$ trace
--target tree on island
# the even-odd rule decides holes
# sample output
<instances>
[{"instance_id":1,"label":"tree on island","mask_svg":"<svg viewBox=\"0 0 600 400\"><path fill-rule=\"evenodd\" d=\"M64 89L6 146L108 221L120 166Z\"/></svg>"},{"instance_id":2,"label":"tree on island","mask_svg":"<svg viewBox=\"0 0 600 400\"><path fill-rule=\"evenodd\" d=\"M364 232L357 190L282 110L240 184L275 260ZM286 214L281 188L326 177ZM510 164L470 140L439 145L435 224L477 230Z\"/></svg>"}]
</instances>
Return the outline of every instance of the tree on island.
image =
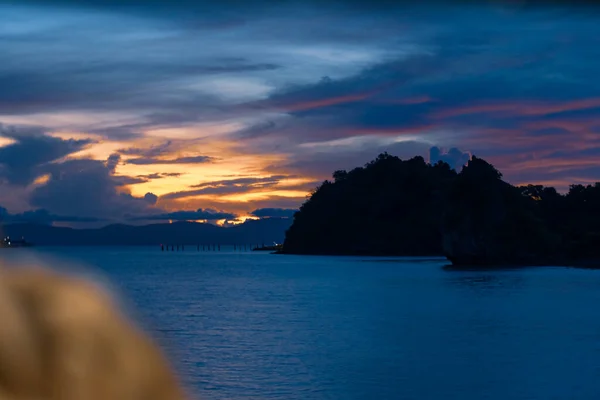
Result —
<instances>
[{"instance_id":1,"label":"tree on island","mask_svg":"<svg viewBox=\"0 0 600 400\"><path fill-rule=\"evenodd\" d=\"M441 162L433 166L426 163L422 157L416 157L405 161L384 152L363 167L356 168L350 171L336 171L333 175L333 181L324 181L295 215L293 224L286 233L283 252L300 254L425 255L440 254L442 249L439 227L443 194L456 175L449 165Z\"/></svg>"},{"instance_id":2,"label":"tree on island","mask_svg":"<svg viewBox=\"0 0 600 400\"><path fill-rule=\"evenodd\" d=\"M503 181L501 173L484 160L473 156L454 180L447 195L441 225L443 234L442 245L444 253L453 264L472 265L511 263L529 264L538 262L542 259L554 258L558 239L549 229L533 197L524 195L522 190Z\"/></svg>"},{"instance_id":3,"label":"tree on island","mask_svg":"<svg viewBox=\"0 0 600 400\"><path fill-rule=\"evenodd\" d=\"M299 254L396 255L446 255L453 264L489 265L494 264L546 264L581 262L600 258L600 184L584 186L572 185L568 193L563 196L553 188L539 185L514 186L502 180L502 174L484 159L473 156L459 174L443 161L431 166L418 156L405 161L384 153L364 166L348 171L335 171L332 180L324 181L301 207L295 215L293 224L286 233L283 252Z\"/></svg>"},{"instance_id":4,"label":"tree on island","mask_svg":"<svg viewBox=\"0 0 600 400\"><path fill-rule=\"evenodd\" d=\"M569 191L564 195L557 193L555 189L536 185L530 185L520 188L523 194L536 200L536 206L543 219L547 222L549 229L561 236L561 246L564 258L571 260L600 260L600 182L593 185L571 185Z\"/></svg>"}]
</instances>

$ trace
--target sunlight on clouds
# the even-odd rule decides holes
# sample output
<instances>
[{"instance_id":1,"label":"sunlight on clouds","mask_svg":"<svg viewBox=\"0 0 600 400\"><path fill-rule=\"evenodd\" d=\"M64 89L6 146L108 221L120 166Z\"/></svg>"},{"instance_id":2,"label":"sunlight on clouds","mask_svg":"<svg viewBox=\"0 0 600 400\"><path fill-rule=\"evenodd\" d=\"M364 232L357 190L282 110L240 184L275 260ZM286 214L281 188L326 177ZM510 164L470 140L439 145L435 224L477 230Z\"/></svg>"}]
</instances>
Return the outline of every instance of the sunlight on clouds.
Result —
<instances>
[{"instance_id":1,"label":"sunlight on clouds","mask_svg":"<svg viewBox=\"0 0 600 400\"><path fill-rule=\"evenodd\" d=\"M319 142L311 142L300 144L299 147L302 148L322 150L337 150L341 147L348 147L361 148L365 146L383 146L396 143L416 141L421 141L421 137L416 135L401 135L396 137L369 135L362 136L358 136Z\"/></svg>"},{"instance_id":2,"label":"sunlight on clouds","mask_svg":"<svg viewBox=\"0 0 600 400\"><path fill-rule=\"evenodd\" d=\"M243 193L220 196L219 199L220 200L228 202L243 202L259 200L264 200L274 196L294 198L299 198L307 196L308 193L305 191L289 190L270 190L264 191L247 193Z\"/></svg>"},{"instance_id":3,"label":"sunlight on clouds","mask_svg":"<svg viewBox=\"0 0 600 400\"><path fill-rule=\"evenodd\" d=\"M12 139L13 138L8 138L0 136L0 147L2 147L7 146L11 144L16 143L16 140Z\"/></svg>"},{"instance_id":4,"label":"sunlight on clouds","mask_svg":"<svg viewBox=\"0 0 600 400\"><path fill-rule=\"evenodd\" d=\"M143 196L146 192L151 192L159 196L168 193L189 190L190 186L212 181L232 179L231 176L239 175L242 171L260 171L266 166L282 160L281 156L273 155L269 155L264 157L259 158L247 156L240 156L228 158L211 163L186 165L178 164L172 165L168 164L160 165L137 165L127 164L119 166L119 173L126 175L133 176L149 174L158 172L165 173L183 173L178 177L168 177L130 186L131 193L136 196ZM256 177L256 174L249 174L248 176Z\"/></svg>"},{"instance_id":5,"label":"sunlight on clouds","mask_svg":"<svg viewBox=\"0 0 600 400\"><path fill-rule=\"evenodd\" d=\"M189 186L197 183L198 180L196 175L199 174L202 169L193 167L187 167L180 165L161 165L160 168L148 166L143 172L137 175L144 175L157 172L166 173L182 173L182 175L175 177L166 177L164 178L151 180L147 182L129 186L132 195L140 197L149 192L156 194L158 196L168 193L184 190Z\"/></svg>"},{"instance_id":6,"label":"sunlight on clouds","mask_svg":"<svg viewBox=\"0 0 600 400\"><path fill-rule=\"evenodd\" d=\"M244 216L239 216L235 219L231 220L226 220L224 219L216 221L216 225L220 226L224 226L227 222L227 225L237 225L241 224L247 220L256 220L260 218L248 215L242 215Z\"/></svg>"},{"instance_id":7,"label":"sunlight on clouds","mask_svg":"<svg viewBox=\"0 0 600 400\"><path fill-rule=\"evenodd\" d=\"M70 131L77 131L84 132L90 130L106 128L120 124L133 123L139 121L130 114L119 112L91 112L93 111L69 112L40 113L21 115L0 115L0 119L4 124L25 125L34 125L46 127L52 127L57 130Z\"/></svg>"},{"instance_id":8,"label":"sunlight on clouds","mask_svg":"<svg viewBox=\"0 0 600 400\"><path fill-rule=\"evenodd\" d=\"M50 174L47 174L40 176L33 181L33 185L36 186L40 186L46 184L50 179L51 175Z\"/></svg>"},{"instance_id":9,"label":"sunlight on clouds","mask_svg":"<svg viewBox=\"0 0 600 400\"><path fill-rule=\"evenodd\" d=\"M47 136L56 137L65 140L73 139L76 140L83 140L88 139L93 140L97 140L97 141L101 140L101 136L99 135L82 132L75 132L60 131L56 132L52 132L47 134Z\"/></svg>"},{"instance_id":10,"label":"sunlight on clouds","mask_svg":"<svg viewBox=\"0 0 600 400\"><path fill-rule=\"evenodd\" d=\"M279 186L283 186L287 187L299 185L306 184L310 182L313 182L313 179L304 178L298 177L292 177L288 179L281 179L276 187Z\"/></svg>"},{"instance_id":11,"label":"sunlight on clouds","mask_svg":"<svg viewBox=\"0 0 600 400\"><path fill-rule=\"evenodd\" d=\"M222 75L219 77L211 77L187 86L188 89L193 89L210 94L227 101L234 102L240 102L264 99L274 88L265 84L262 80L250 77L241 77Z\"/></svg>"},{"instance_id":12,"label":"sunlight on clouds","mask_svg":"<svg viewBox=\"0 0 600 400\"><path fill-rule=\"evenodd\" d=\"M338 65L345 63L353 64L373 62L375 60L380 60L383 52L373 49L369 49L363 48L359 49L353 48L342 48L338 45L335 46L331 45L314 45L310 46L286 46L281 48L281 52L294 56L298 56L304 59L312 59L313 61L331 63Z\"/></svg>"},{"instance_id":13,"label":"sunlight on clouds","mask_svg":"<svg viewBox=\"0 0 600 400\"><path fill-rule=\"evenodd\" d=\"M105 141L95 144L91 145L85 149L78 152L73 153L67 158L90 158L98 160L106 160L110 155L114 153L119 149L123 147L123 143L111 141Z\"/></svg>"},{"instance_id":14,"label":"sunlight on clouds","mask_svg":"<svg viewBox=\"0 0 600 400\"><path fill-rule=\"evenodd\" d=\"M236 219L241 222L245 222L247 220L258 220L259 218L254 216L248 215L244 215L246 216L240 216ZM231 222L237 223L237 221L233 221Z\"/></svg>"}]
</instances>

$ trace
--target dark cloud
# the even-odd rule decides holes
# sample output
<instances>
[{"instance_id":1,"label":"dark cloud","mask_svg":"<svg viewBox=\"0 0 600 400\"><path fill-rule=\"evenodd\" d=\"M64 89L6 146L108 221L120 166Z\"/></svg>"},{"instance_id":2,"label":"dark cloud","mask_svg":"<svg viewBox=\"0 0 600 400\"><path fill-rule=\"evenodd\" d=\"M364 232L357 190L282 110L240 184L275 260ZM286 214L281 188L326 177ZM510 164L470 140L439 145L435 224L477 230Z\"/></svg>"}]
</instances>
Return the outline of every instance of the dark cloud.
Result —
<instances>
[{"instance_id":1,"label":"dark cloud","mask_svg":"<svg viewBox=\"0 0 600 400\"><path fill-rule=\"evenodd\" d=\"M272 217L277 218L290 218L294 216L298 209L292 209L270 208L264 208L260 209L256 209L249 214L261 218L268 218Z\"/></svg>"},{"instance_id":2,"label":"dark cloud","mask_svg":"<svg viewBox=\"0 0 600 400\"><path fill-rule=\"evenodd\" d=\"M254 153L281 151L292 154L289 161L268 169L321 177L337 168L347 169L360 164L368 153L361 138L370 137L373 143L380 143L382 137L405 138L422 144L413 146L414 153L426 156L432 143L439 147L458 147L493 160L509 180L520 181L526 174L524 169L513 168L524 153L537 155L525 168L551 164L543 162L548 153L565 145L576 148L594 146L598 141L591 133L597 131L600 108L594 63L582 60L600 59L600 50L594 38L600 31L592 16L573 16L548 9L522 13L491 14L475 8L471 12L463 10L445 22L440 20L414 44L416 50L366 68L357 74L337 79L324 79L314 83L283 88L249 106L284 114L266 118L234 134L234 138L241 141L239 150ZM433 155L457 167L467 155L463 151L453 150L446 154ZM569 177L565 172L554 174L550 168L538 168L531 177ZM569 160L551 160L558 171ZM427 19L415 18L415 26L427 26ZM297 146L309 144L315 155ZM582 157L574 152L568 157ZM349 139L343 143L335 140Z\"/></svg>"},{"instance_id":3,"label":"dark cloud","mask_svg":"<svg viewBox=\"0 0 600 400\"><path fill-rule=\"evenodd\" d=\"M288 178L292 178L292 176L280 175L276 175L262 178L241 178L229 180L225 180L206 182L191 186L194 190L189 190L169 193L161 196L161 199L170 200L203 195L241 193L253 191L268 188L272 188L279 184L281 180Z\"/></svg>"},{"instance_id":4,"label":"dark cloud","mask_svg":"<svg viewBox=\"0 0 600 400\"><path fill-rule=\"evenodd\" d=\"M149 181L153 180L160 179L171 177L178 177L182 175L182 173L153 173L151 174L139 175L135 176L117 175L113 175L112 178L113 182L118 186L126 186L149 182Z\"/></svg>"},{"instance_id":5,"label":"dark cloud","mask_svg":"<svg viewBox=\"0 0 600 400\"><path fill-rule=\"evenodd\" d=\"M142 165L169 164L192 164L209 163L215 161L215 158L207 156L191 156L189 157L183 157L172 159L165 159L149 157L147 158L135 158L126 160L125 163L129 164Z\"/></svg>"},{"instance_id":6,"label":"dark cloud","mask_svg":"<svg viewBox=\"0 0 600 400\"><path fill-rule=\"evenodd\" d=\"M137 178L143 179L146 181L150 180L159 179L170 177L178 177L184 174L182 173L151 173L153 174L139 175L138 174Z\"/></svg>"},{"instance_id":7,"label":"dark cloud","mask_svg":"<svg viewBox=\"0 0 600 400\"><path fill-rule=\"evenodd\" d=\"M28 196L29 203L37 210L16 214L10 214L3 209L1 217L4 222L25 222L48 223L58 222L73 223L139 220L161 220L166 215L162 209L156 207L158 196L148 193L142 197L136 197L122 190L122 186L146 182L151 179L179 176L179 173L156 173L135 177L115 175L115 170L120 160L120 154L111 154L106 161L87 159L72 159L57 161L66 156L85 147L90 141L65 140L47 136L42 131L35 129L4 129L4 136L17 142L0 148L0 160L4 167L2 171L10 184L25 186L32 182L37 176L47 175L47 181L33 188ZM193 215L195 219L210 219L235 218L234 214L228 214L208 209L196 211ZM191 215L186 212L177 212L166 219L179 219ZM178 164L198 159L193 157L176 159Z\"/></svg>"},{"instance_id":8,"label":"dark cloud","mask_svg":"<svg viewBox=\"0 0 600 400\"><path fill-rule=\"evenodd\" d=\"M200 122L229 120L251 115L250 109L229 107L251 98L258 98L274 88L299 79L305 82L327 70L333 75L356 69L354 60L333 59L327 54L332 47L347 55L368 51L368 47L356 49L357 45L367 46L390 34L398 24L390 17L385 24L380 16L348 13L345 5L345 17L340 15L340 6L328 7L320 3L317 8L297 1L276 4L266 1L257 3L237 2L232 6L209 1L167 3L163 2L93 2L78 1L18 2L18 7L6 6L11 2L0 1L1 12L7 19L27 21L34 28L0 32L0 50L4 56L0 71L0 115L23 115L37 113L87 111L128 114L126 118L107 117L108 123L100 127L68 125L113 138L135 138L147 129ZM329 39L325 40L317 31L326 32ZM342 67L335 66L335 61L344 61ZM316 61L318 67L310 66L311 60ZM25 3L36 7L21 7ZM54 23L45 24L49 17ZM349 24L344 18L353 19Z\"/></svg>"},{"instance_id":9,"label":"dark cloud","mask_svg":"<svg viewBox=\"0 0 600 400\"><path fill-rule=\"evenodd\" d=\"M57 63L52 69L34 69L30 66L20 70L8 70L6 66L0 69L0 83L4 89L0 94L0 114L15 114L58 111L72 109L80 110L123 111L137 112L144 109L149 116L159 116L167 110L177 111L180 118L185 115L187 121L196 121L202 117L207 118L225 104L215 95L175 86L171 88L156 88L152 82L166 82L174 80L193 80L199 77L206 78L211 74L238 73L274 70L278 67L270 64L248 65L236 65L230 61L209 60L216 65L187 65L181 59L178 63L151 58L146 60L121 61L117 59L110 59L90 65ZM131 132L162 121L158 118L141 118L142 122L133 124L127 123L108 128L93 130L126 138ZM72 47L72 52L78 49L75 41L66 47ZM22 46L34 46L34 43L21 43ZM67 52L65 56L73 59L73 54ZM152 92L152 96L148 96L143 92Z\"/></svg>"},{"instance_id":10,"label":"dark cloud","mask_svg":"<svg viewBox=\"0 0 600 400\"><path fill-rule=\"evenodd\" d=\"M149 181L149 179L142 178L140 177L134 177L121 175L117 175L112 177L113 182L118 186L125 186L138 184L143 183L145 183Z\"/></svg>"},{"instance_id":11,"label":"dark cloud","mask_svg":"<svg viewBox=\"0 0 600 400\"><path fill-rule=\"evenodd\" d=\"M266 186L270 186L274 185L278 183L282 180L287 178L288 179L293 178L296 176L277 175L266 177L260 178L250 177L233 179L229 180L224 180L205 182L195 185L190 186L196 188L219 187L229 186L236 187L243 187L251 185L255 185L261 187Z\"/></svg>"},{"instance_id":12,"label":"dark cloud","mask_svg":"<svg viewBox=\"0 0 600 400\"><path fill-rule=\"evenodd\" d=\"M55 222L100 222L104 220L92 217L62 216L52 214L46 210L40 209L15 214L11 214L4 208L0 206L0 223L26 223L47 224L51 224Z\"/></svg>"},{"instance_id":13,"label":"dark cloud","mask_svg":"<svg viewBox=\"0 0 600 400\"><path fill-rule=\"evenodd\" d=\"M127 193L118 190L120 183L113 175L108 163L99 160L81 159L76 159L48 165L43 170L51 176L46 184L35 188L31 193L30 202L32 206L42 208L59 215L89 216L107 219L122 220L128 216L151 212L149 199L135 197Z\"/></svg>"},{"instance_id":14,"label":"dark cloud","mask_svg":"<svg viewBox=\"0 0 600 400\"><path fill-rule=\"evenodd\" d=\"M467 11L451 24L440 22L439 29L422 42L421 50L365 69L361 73L340 79L327 79L311 84L281 90L253 105L260 109L265 108L287 113L288 118L262 121L237 133L235 137L250 141L267 137L272 141L290 140L300 143L366 135L424 135L442 131L458 131L465 135L482 135L485 128L518 128L526 121L555 116L599 114L600 107L582 104L572 107L573 100L595 98L599 88L593 81L594 68L591 64L577 62L580 53L590 57L600 57L600 50L588 39L599 31L592 19L568 20L550 12L501 16L483 13L480 9L480 18L470 18ZM530 100L539 100L541 106L537 112L529 113L527 107ZM499 109L478 111L476 107L486 103L499 104ZM500 28L487 22L492 20L512 22ZM571 35L571 40L564 41L565 35ZM569 32L577 24L577 31Z\"/></svg>"},{"instance_id":15,"label":"dark cloud","mask_svg":"<svg viewBox=\"0 0 600 400\"><path fill-rule=\"evenodd\" d=\"M5 127L0 124L0 136L14 140L15 142L0 148L0 178L4 178L10 183L20 185L27 185L31 183L38 177L43 174L42 166L49 163L81 150L94 142L90 140L78 140L70 139L66 140L45 135L41 128L13 127Z\"/></svg>"},{"instance_id":16,"label":"dark cloud","mask_svg":"<svg viewBox=\"0 0 600 400\"><path fill-rule=\"evenodd\" d=\"M198 139L191 140L168 140L159 144L154 145L147 147L130 147L117 150L117 154L136 157L128 159L125 163L139 165L168 164L193 164L213 162L215 158L207 156L199 156L168 158L163 158L171 153L175 153L186 150L190 145L199 141ZM151 179L157 179L167 177L173 177L180 176L182 173L155 173L147 175L139 175L138 178Z\"/></svg>"},{"instance_id":17,"label":"dark cloud","mask_svg":"<svg viewBox=\"0 0 600 400\"><path fill-rule=\"evenodd\" d=\"M63 129L84 131L117 140L138 138L148 129L171 125L221 120L231 114L225 107L230 101L219 97L215 89L208 89L206 82L213 76L226 76L275 72L279 65L268 62L255 62L242 58L236 59L210 56L213 52L190 52L189 47L196 47L197 37L163 39L164 47L144 39L144 34L152 35L158 32L167 36L178 36L176 27L156 27L154 23L149 22L140 26L127 20L119 20L118 16L109 17L105 14L96 18L91 13L71 27L71 32L63 27L55 32L42 29L40 34L0 36L0 51L5 55L0 70L0 115L20 116L34 114L88 112L111 114L128 114L126 118L104 117L101 126L90 124L66 121L56 126ZM114 38L103 30L109 25L115 25ZM63 25L70 26L69 16L56 15L56 21L60 23L62 17L67 18ZM120 39L121 36L130 37L129 41ZM90 28L84 25L87 18ZM80 31L76 36L72 31Z\"/></svg>"},{"instance_id":18,"label":"dark cloud","mask_svg":"<svg viewBox=\"0 0 600 400\"><path fill-rule=\"evenodd\" d=\"M156 204L158 200L158 196L152 193L146 193L143 198L147 203L151 205L155 205Z\"/></svg>"},{"instance_id":19,"label":"dark cloud","mask_svg":"<svg viewBox=\"0 0 600 400\"><path fill-rule=\"evenodd\" d=\"M144 157L149 158L156 157L165 154L171 146L173 142L172 140L168 140L163 143L145 148L139 147L131 147L118 150L118 154L119 153L123 155Z\"/></svg>"},{"instance_id":20,"label":"dark cloud","mask_svg":"<svg viewBox=\"0 0 600 400\"><path fill-rule=\"evenodd\" d=\"M173 220L177 221L194 220L207 220L211 221L225 219L234 219L238 216L234 214L210 209L199 209L195 211L178 211L153 215L139 216L140 217L131 218L131 220L145 220L149 221L156 220Z\"/></svg>"},{"instance_id":21,"label":"dark cloud","mask_svg":"<svg viewBox=\"0 0 600 400\"><path fill-rule=\"evenodd\" d=\"M558 127L550 127L548 128L543 128L530 130L528 133L529 135L542 136L542 137L552 135L562 135L569 134L569 131L566 129Z\"/></svg>"},{"instance_id":22,"label":"dark cloud","mask_svg":"<svg viewBox=\"0 0 600 400\"><path fill-rule=\"evenodd\" d=\"M19 115L58 112L89 112L122 114L107 116L102 124L68 123L69 127L115 139L136 138L148 129L205 122L221 122L251 115L251 110L230 107L251 98L257 98L290 79L308 81L333 63L319 46L334 47L340 43L339 51L353 53L354 49L344 49L347 39L356 42L370 34L357 34L357 24L342 24L338 15L321 4L316 8L297 2L276 5L266 0L253 5L237 1L234 7L209 1L167 3L163 2L92 2L78 1L18 2L18 7L10 7L6 1L0 1L1 12L7 19L25 21L32 29L0 31L0 50L4 56L0 71L0 115ZM307 24L327 30L331 39L324 42ZM313 59L322 64L315 70L308 59ZM355 69L351 59L344 63L348 69ZM390 34L388 29L377 34ZM372 31L375 24L367 22ZM21 7L25 3L35 7ZM317 54L311 54L313 46Z\"/></svg>"},{"instance_id":23,"label":"dark cloud","mask_svg":"<svg viewBox=\"0 0 600 400\"><path fill-rule=\"evenodd\" d=\"M108 158L106 164L107 167L111 173L115 173L114 172L119 163L122 157L118 154L111 154Z\"/></svg>"}]
</instances>

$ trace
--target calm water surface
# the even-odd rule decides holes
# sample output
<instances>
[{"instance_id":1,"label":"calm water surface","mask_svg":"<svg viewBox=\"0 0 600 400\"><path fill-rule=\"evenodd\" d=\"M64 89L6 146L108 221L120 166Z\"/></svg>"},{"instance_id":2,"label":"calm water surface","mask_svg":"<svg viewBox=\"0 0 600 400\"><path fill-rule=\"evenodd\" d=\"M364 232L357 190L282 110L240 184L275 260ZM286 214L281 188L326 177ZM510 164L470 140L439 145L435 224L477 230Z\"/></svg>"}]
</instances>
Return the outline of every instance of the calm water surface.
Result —
<instances>
[{"instance_id":1,"label":"calm water surface","mask_svg":"<svg viewBox=\"0 0 600 400\"><path fill-rule=\"evenodd\" d=\"M46 249L0 251L0 258L9 259L26 253L47 260L68 260L87 271L106 278L143 323L168 348L187 386L202 399L420 399L600 399L600 271L559 268L539 268L477 272L447 270L443 260L395 259L281 256L257 253L161 252L154 248Z\"/></svg>"}]
</instances>

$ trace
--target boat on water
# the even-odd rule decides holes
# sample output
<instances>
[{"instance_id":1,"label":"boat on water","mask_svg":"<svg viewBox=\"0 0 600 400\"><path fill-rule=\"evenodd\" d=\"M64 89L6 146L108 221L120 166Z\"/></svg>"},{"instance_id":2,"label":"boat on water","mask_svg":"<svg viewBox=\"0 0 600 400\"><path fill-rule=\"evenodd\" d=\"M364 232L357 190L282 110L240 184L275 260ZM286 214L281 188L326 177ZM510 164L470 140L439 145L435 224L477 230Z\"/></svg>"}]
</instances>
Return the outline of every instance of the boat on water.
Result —
<instances>
[{"instance_id":1,"label":"boat on water","mask_svg":"<svg viewBox=\"0 0 600 400\"><path fill-rule=\"evenodd\" d=\"M11 238L7 236L1 241L0 242L0 248L11 248L26 247L30 247L34 244L27 242L23 236L21 239L11 239Z\"/></svg>"}]
</instances>

